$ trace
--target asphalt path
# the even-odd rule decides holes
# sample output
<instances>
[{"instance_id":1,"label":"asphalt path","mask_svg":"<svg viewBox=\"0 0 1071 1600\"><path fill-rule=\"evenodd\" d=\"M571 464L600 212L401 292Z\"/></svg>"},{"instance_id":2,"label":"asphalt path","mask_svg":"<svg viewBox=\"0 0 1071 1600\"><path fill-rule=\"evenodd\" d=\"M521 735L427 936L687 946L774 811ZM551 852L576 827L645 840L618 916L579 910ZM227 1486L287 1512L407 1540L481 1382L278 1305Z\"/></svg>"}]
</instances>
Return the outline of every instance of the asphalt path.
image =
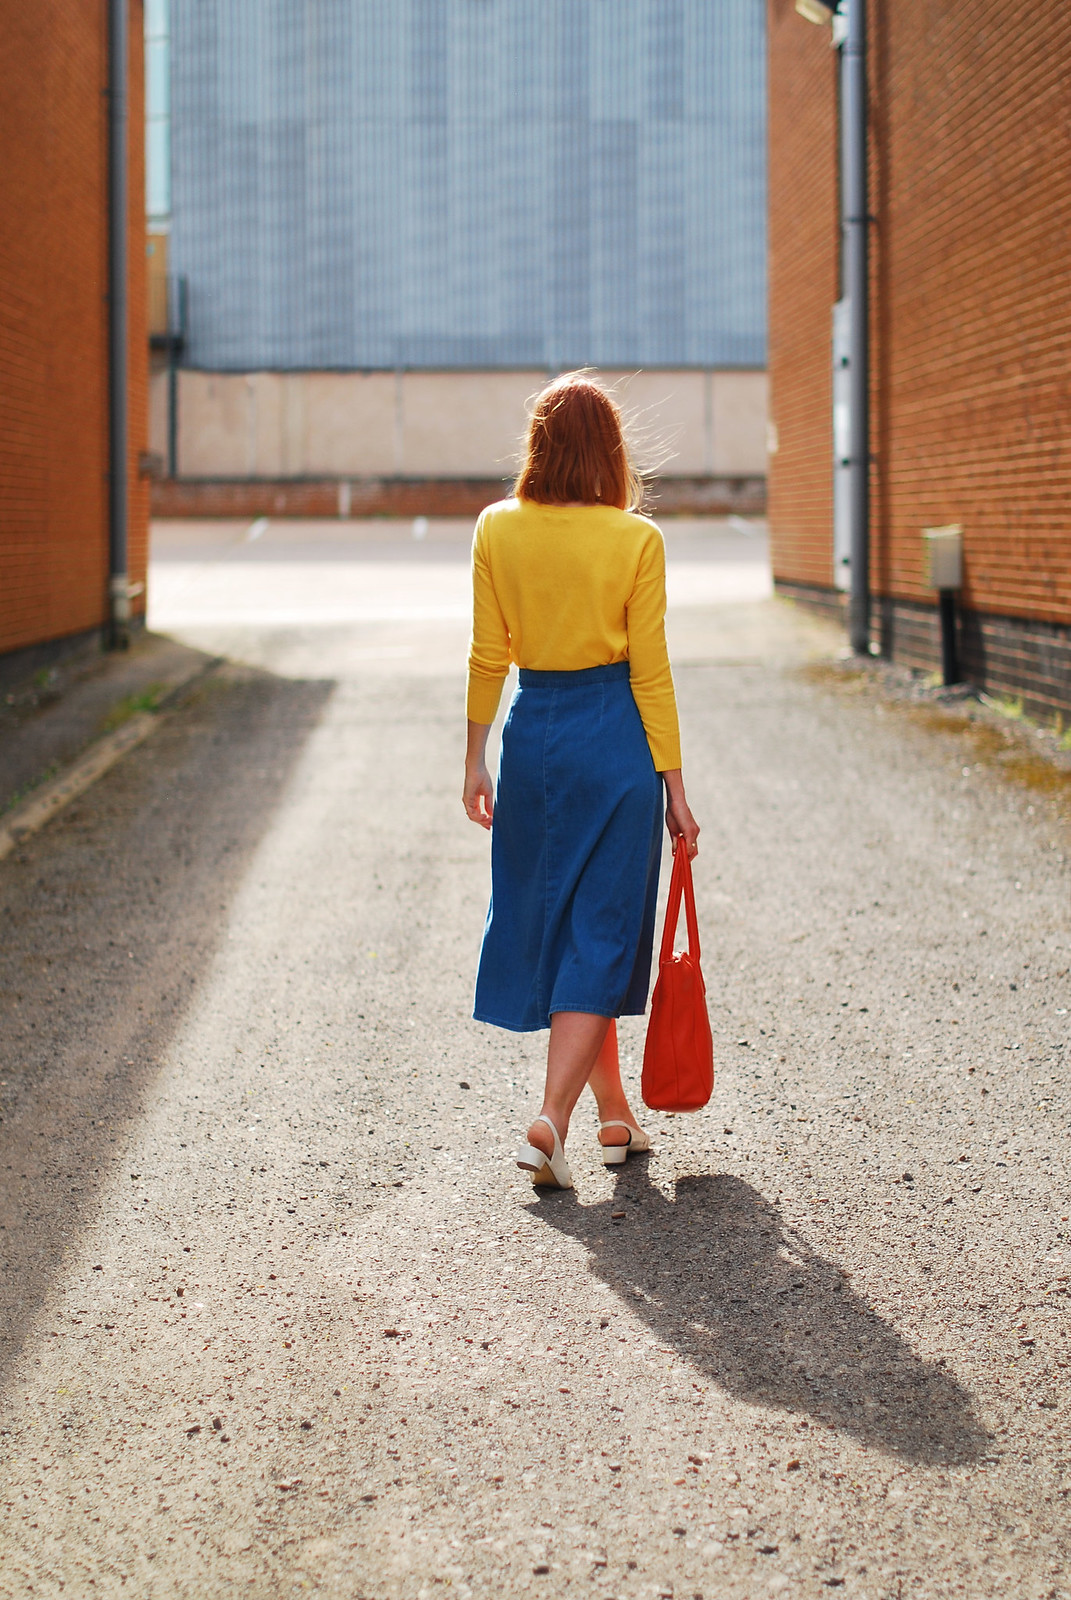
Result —
<instances>
[{"instance_id":1,"label":"asphalt path","mask_svg":"<svg viewBox=\"0 0 1071 1600\"><path fill-rule=\"evenodd\" d=\"M197 685L141 747L0 866L0 1508L0 1595L275 1596L310 1593L377 1600L578 1594L602 1597L993 1596L1054 1600L1070 1594L1071 1196L1068 1186L1071 826L1059 789L1014 781L972 730L886 703L871 685L823 666L837 638L769 597L761 529L671 525L670 618L691 802L704 827L696 879L718 1073L712 1105L693 1118L648 1117L656 1150L611 1177L597 1160L593 1107L580 1108L569 1144L577 1192L535 1198L509 1156L540 1095L542 1036L511 1037L470 1021L471 985L488 884L486 841L459 805L467 527L435 524L159 528L153 573L153 624L229 663ZM626 1072L637 1081L642 1026L622 1026Z\"/></svg>"}]
</instances>

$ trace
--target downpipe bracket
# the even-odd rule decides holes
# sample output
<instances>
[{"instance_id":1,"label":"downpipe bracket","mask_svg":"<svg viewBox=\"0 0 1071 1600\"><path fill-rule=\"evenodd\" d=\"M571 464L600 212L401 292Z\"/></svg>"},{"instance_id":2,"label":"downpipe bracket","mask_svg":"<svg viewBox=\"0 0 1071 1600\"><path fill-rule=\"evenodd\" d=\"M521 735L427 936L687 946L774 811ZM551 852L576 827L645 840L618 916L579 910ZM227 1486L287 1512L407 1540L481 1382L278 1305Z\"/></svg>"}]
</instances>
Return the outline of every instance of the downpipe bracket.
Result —
<instances>
[{"instance_id":1,"label":"downpipe bracket","mask_svg":"<svg viewBox=\"0 0 1071 1600\"><path fill-rule=\"evenodd\" d=\"M128 573L112 573L109 586L109 648L114 649L128 649L130 642L131 599L134 593L140 592L141 585L130 585Z\"/></svg>"}]
</instances>

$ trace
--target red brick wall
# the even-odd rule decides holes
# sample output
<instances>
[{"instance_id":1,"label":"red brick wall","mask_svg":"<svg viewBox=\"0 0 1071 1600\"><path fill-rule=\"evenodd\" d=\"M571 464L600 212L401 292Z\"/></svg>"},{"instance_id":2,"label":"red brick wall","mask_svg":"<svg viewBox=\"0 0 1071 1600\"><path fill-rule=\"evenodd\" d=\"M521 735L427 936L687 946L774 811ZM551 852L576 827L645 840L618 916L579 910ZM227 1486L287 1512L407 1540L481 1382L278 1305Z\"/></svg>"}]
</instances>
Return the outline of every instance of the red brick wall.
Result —
<instances>
[{"instance_id":1,"label":"red brick wall","mask_svg":"<svg viewBox=\"0 0 1071 1600\"><path fill-rule=\"evenodd\" d=\"M107 432L107 334L106 11L102 1L83 7L52 0L0 0L3 94L0 98L0 213L6 220L0 232L0 653L90 629L107 618L108 559ZM145 311L142 0L130 0L130 572L135 581L144 581L147 544L148 485L137 476L138 455L147 448L147 354Z\"/></svg>"},{"instance_id":2,"label":"red brick wall","mask_svg":"<svg viewBox=\"0 0 1071 1600\"><path fill-rule=\"evenodd\" d=\"M1071 237L1071 124L1066 87L1071 69L1071 6L1007 7L1003 0L903 0L871 7L871 172L873 327L873 588L894 599L933 601L922 583L921 528L960 521L965 533L965 607L982 613L1071 624L1071 371L1071 295L1068 291L1068 244ZM829 584L831 572L829 330L836 258L833 54L828 33L795 15L791 0L769 0L770 58L771 390L781 449L771 460L770 499L776 576L788 581Z\"/></svg>"},{"instance_id":3,"label":"red brick wall","mask_svg":"<svg viewBox=\"0 0 1071 1600\"><path fill-rule=\"evenodd\" d=\"M832 306L838 297L836 105L836 61L828 30L809 24L794 11L794 0L768 0L769 232L769 347L770 411L778 446L769 459L768 499L774 573L816 586L832 584L832 521L831 352Z\"/></svg>"}]
</instances>

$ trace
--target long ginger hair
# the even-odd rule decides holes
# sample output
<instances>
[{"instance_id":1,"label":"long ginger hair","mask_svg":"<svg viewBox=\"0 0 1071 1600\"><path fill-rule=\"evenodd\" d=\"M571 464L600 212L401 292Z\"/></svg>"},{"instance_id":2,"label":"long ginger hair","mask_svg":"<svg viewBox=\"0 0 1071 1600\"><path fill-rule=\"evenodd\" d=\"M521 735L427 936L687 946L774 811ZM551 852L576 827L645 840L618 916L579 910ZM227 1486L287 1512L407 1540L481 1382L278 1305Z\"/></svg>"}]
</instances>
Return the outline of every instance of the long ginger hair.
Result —
<instances>
[{"instance_id":1,"label":"long ginger hair","mask_svg":"<svg viewBox=\"0 0 1071 1600\"><path fill-rule=\"evenodd\" d=\"M517 498L550 505L571 503L602 504L633 511L643 501L643 479L631 461L623 431L619 406L585 371L574 371L557 377L535 399L529 423L524 461L513 488Z\"/></svg>"}]
</instances>

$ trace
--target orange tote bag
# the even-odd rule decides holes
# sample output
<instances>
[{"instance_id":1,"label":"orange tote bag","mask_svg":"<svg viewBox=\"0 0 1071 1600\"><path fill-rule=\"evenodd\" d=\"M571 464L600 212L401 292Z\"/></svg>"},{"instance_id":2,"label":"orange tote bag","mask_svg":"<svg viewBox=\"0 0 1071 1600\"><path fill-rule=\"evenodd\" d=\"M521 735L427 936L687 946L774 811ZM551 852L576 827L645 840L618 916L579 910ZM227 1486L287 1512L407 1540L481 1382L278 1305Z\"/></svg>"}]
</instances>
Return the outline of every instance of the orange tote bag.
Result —
<instances>
[{"instance_id":1,"label":"orange tote bag","mask_svg":"<svg viewBox=\"0 0 1071 1600\"><path fill-rule=\"evenodd\" d=\"M664 929L646 1039L641 1084L643 1101L652 1110L677 1113L697 1111L707 1104L713 1091L713 1061L712 1040L700 962L700 946L690 860L682 839L676 844ZM688 935L688 950L674 954L673 944L683 895Z\"/></svg>"}]
</instances>

